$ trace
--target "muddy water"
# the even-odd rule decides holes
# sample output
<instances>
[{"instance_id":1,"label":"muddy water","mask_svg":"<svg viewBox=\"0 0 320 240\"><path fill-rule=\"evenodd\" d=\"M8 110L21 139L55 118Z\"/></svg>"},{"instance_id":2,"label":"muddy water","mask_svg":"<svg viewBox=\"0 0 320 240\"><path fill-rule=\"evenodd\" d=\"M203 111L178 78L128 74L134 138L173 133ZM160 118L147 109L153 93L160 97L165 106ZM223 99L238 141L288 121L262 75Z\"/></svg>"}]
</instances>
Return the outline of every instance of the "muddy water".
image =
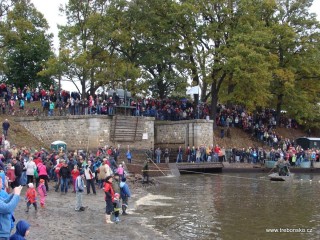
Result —
<instances>
[{"instance_id":1,"label":"muddy water","mask_svg":"<svg viewBox=\"0 0 320 240\"><path fill-rule=\"evenodd\" d=\"M296 175L293 183L283 182L271 182L261 174L244 173L246 174L194 175L185 175L177 178L167 177L159 179L160 184L153 186L132 189L133 196L129 203L129 216L121 216L120 224L106 225L105 220L105 204L103 191L99 190L96 195L84 195L84 205L88 207L85 212L74 212L75 196L72 192L65 195L50 191L47 200L47 207L35 212L31 205L30 213L25 213L25 203L22 199L15 213L16 220L25 219L32 225L29 239L64 240L69 239L84 240L91 239L150 239L154 240L161 239L270 239L319 239L320 231L320 175ZM272 233L266 231L307 231L304 233Z\"/></svg>"},{"instance_id":2,"label":"muddy water","mask_svg":"<svg viewBox=\"0 0 320 240\"><path fill-rule=\"evenodd\" d=\"M319 239L320 231L320 175L296 174L293 182L271 182L262 174L244 173L246 174L196 175L185 175L178 178L161 178L162 184L155 188L149 189L149 194L141 198L137 203L136 213L143 215L148 220L145 225L161 234L163 238L172 239L272 239Z\"/></svg>"}]
</instances>

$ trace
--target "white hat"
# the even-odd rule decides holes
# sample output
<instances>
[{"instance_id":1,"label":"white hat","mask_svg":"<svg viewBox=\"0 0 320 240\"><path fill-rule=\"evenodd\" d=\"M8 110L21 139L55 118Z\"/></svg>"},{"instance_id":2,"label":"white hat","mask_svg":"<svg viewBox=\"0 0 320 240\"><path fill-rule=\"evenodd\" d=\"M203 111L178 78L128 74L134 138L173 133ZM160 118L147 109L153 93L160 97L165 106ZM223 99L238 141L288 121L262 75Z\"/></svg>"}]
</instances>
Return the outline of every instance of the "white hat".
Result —
<instances>
[{"instance_id":1,"label":"white hat","mask_svg":"<svg viewBox=\"0 0 320 240\"><path fill-rule=\"evenodd\" d=\"M28 187L31 188L35 187L34 186L33 183L28 183Z\"/></svg>"}]
</instances>

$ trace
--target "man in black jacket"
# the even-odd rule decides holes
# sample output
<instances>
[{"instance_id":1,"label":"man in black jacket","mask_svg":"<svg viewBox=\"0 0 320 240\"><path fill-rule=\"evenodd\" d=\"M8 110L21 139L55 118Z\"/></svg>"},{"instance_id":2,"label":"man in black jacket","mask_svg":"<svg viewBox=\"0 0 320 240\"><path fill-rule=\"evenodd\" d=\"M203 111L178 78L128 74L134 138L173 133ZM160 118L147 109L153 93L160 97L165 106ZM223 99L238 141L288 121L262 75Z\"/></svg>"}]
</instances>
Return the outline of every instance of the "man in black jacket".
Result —
<instances>
[{"instance_id":1,"label":"man in black jacket","mask_svg":"<svg viewBox=\"0 0 320 240\"><path fill-rule=\"evenodd\" d=\"M71 174L70 170L67 163L65 161L59 171L60 178L61 184L61 191L62 195L64 193L66 194L68 190L68 185Z\"/></svg>"},{"instance_id":2,"label":"man in black jacket","mask_svg":"<svg viewBox=\"0 0 320 240\"><path fill-rule=\"evenodd\" d=\"M12 184L12 188L14 188L20 186L20 179L22 174L23 168L21 163L16 158L15 157L12 161L14 168L16 178L15 179L13 183Z\"/></svg>"}]
</instances>

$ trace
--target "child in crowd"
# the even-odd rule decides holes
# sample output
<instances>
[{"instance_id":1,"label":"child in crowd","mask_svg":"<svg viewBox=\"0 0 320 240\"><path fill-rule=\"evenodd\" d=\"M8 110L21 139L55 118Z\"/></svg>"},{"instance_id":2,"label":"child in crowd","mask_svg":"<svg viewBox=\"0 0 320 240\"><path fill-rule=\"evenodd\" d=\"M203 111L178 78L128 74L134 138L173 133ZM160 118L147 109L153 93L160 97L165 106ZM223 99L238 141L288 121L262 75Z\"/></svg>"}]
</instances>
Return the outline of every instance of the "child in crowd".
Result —
<instances>
[{"instance_id":1,"label":"child in crowd","mask_svg":"<svg viewBox=\"0 0 320 240\"><path fill-rule=\"evenodd\" d=\"M128 205L128 199L131 197L131 193L128 184L126 182L126 178L122 178L121 182L120 183L120 195L122 199L122 213L123 215L127 215L127 212L126 212Z\"/></svg>"},{"instance_id":2,"label":"child in crowd","mask_svg":"<svg viewBox=\"0 0 320 240\"><path fill-rule=\"evenodd\" d=\"M129 148L129 145L128 148L126 155L128 162L130 165L132 162L132 156L131 152Z\"/></svg>"},{"instance_id":3,"label":"child in crowd","mask_svg":"<svg viewBox=\"0 0 320 240\"><path fill-rule=\"evenodd\" d=\"M114 217L115 217L114 219L116 223L120 222L119 215L121 207L120 195L119 193L115 193L114 196L114 202L113 200L114 208Z\"/></svg>"},{"instance_id":4,"label":"child in crowd","mask_svg":"<svg viewBox=\"0 0 320 240\"><path fill-rule=\"evenodd\" d=\"M37 194L36 189L35 191L33 183L29 183L28 185L28 189L26 193L26 197L25 198L27 202L27 207L26 212L29 212L29 208L31 204L33 205L36 211L37 211L37 204L36 200Z\"/></svg>"},{"instance_id":5,"label":"child in crowd","mask_svg":"<svg viewBox=\"0 0 320 240\"><path fill-rule=\"evenodd\" d=\"M117 172L121 180L124 176L124 169L122 165L123 164L119 164L118 169L117 167Z\"/></svg>"},{"instance_id":6,"label":"child in crowd","mask_svg":"<svg viewBox=\"0 0 320 240\"><path fill-rule=\"evenodd\" d=\"M80 171L78 170L78 166L76 165L74 165L74 168L71 172L71 174L73 182L73 193L77 192L76 191L76 187L75 183L76 185L76 180L79 175L80 175Z\"/></svg>"},{"instance_id":7,"label":"child in crowd","mask_svg":"<svg viewBox=\"0 0 320 240\"><path fill-rule=\"evenodd\" d=\"M30 225L29 223L23 220L21 220L17 223L16 227L16 231L15 234L13 234L10 238L10 240L25 240L29 233Z\"/></svg>"},{"instance_id":8,"label":"child in crowd","mask_svg":"<svg viewBox=\"0 0 320 240\"><path fill-rule=\"evenodd\" d=\"M39 185L38 187L38 191L40 198L40 204L41 208L44 208L45 206L45 202L47 194L46 188L44 184L45 182L45 180L44 179L40 179Z\"/></svg>"},{"instance_id":9,"label":"child in crowd","mask_svg":"<svg viewBox=\"0 0 320 240\"><path fill-rule=\"evenodd\" d=\"M9 188L11 185L15 180L15 174L14 170L15 172L14 168L11 163L8 163L7 166L7 170L6 174L8 181ZM8 188L7 191L9 190Z\"/></svg>"}]
</instances>

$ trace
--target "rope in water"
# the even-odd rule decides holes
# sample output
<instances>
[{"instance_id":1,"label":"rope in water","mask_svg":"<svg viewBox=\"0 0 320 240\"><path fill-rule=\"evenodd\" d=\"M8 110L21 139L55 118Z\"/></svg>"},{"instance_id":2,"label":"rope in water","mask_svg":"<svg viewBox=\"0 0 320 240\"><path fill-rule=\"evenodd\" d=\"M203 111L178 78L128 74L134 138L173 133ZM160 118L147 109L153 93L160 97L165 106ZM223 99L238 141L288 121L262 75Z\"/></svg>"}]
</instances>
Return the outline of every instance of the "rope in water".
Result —
<instances>
[{"instance_id":1,"label":"rope in water","mask_svg":"<svg viewBox=\"0 0 320 240\"><path fill-rule=\"evenodd\" d=\"M186 170L180 170L180 172L183 172L192 173L205 175L218 176L228 177L235 178L251 180L268 181L269 181L268 179L264 179L264 177L256 178L243 177L237 176L227 175L219 173L220 174L216 173L206 173L194 171Z\"/></svg>"},{"instance_id":2,"label":"rope in water","mask_svg":"<svg viewBox=\"0 0 320 240\"><path fill-rule=\"evenodd\" d=\"M219 173L206 173L194 171L188 170L178 170L181 172L192 173L206 175L219 176L235 178L251 180L265 181L269 181L269 179L263 179L265 178L264 176L259 178L253 178L245 177L235 176L227 175ZM148 170L146 171L153 172L157 172L160 170ZM170 171L172 170L166 169L161 169L161 171ZM137 165L141 166L142 165L136 164L130 164L133 165ZM143 172L146 170L140 170Z\"/></svg>"}]
</instances>

